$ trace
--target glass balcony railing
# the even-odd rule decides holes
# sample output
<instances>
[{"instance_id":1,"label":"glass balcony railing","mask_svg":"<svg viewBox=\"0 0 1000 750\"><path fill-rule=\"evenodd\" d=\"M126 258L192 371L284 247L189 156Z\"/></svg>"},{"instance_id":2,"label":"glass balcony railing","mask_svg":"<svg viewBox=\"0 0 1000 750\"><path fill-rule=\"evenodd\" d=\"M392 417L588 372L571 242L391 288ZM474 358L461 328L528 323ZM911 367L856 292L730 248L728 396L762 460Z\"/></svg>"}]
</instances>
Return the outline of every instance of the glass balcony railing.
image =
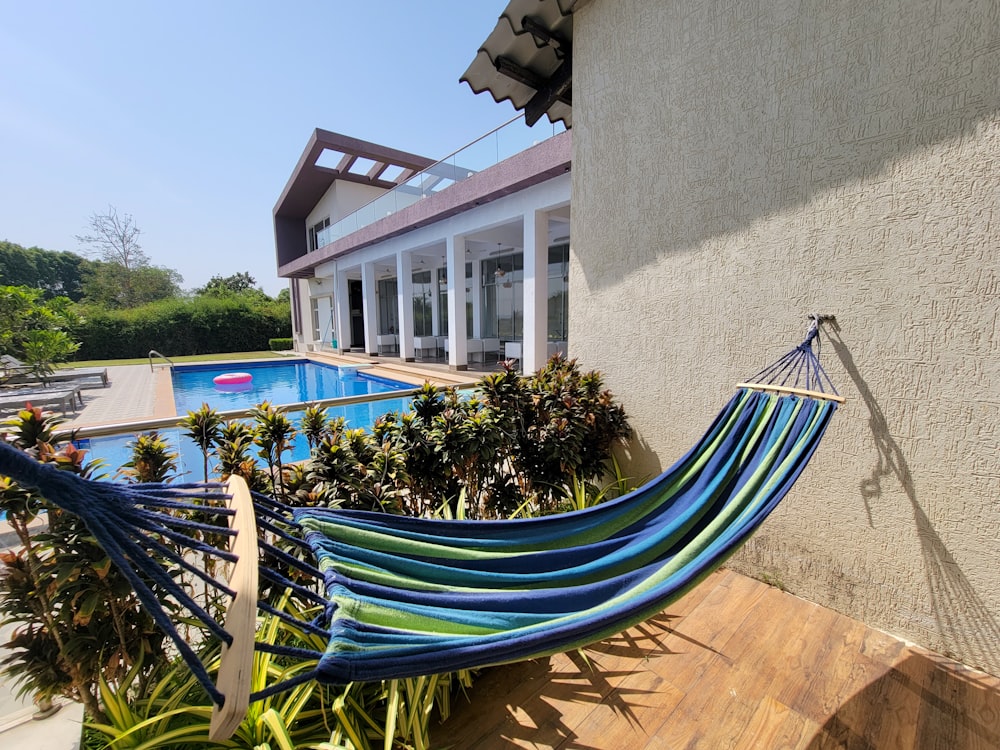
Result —
<instances>
[{"instance_id":1,"label":"glass balcony railing","mask_svg":"<svg viewBox=\"0 0 1000 750\"><path fill-rule=\"evenodd\" d=\"M335 241L463 180L563 131L562 123L539 122L530 129L523 124L523 113L519 115L419 173L335 223L317 233L317 250Z\"/></svg>"}]
</instances>

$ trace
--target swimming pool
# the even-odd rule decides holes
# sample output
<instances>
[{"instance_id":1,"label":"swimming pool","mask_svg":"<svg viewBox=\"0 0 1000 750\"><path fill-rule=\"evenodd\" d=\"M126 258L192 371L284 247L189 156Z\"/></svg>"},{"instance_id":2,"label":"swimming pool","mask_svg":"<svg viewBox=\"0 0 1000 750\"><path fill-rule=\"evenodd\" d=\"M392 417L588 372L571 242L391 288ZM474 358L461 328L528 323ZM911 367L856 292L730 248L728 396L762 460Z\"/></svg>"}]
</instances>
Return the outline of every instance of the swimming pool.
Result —
<instances>
[{"instance_id":1,"label":"swimming pool","mask_svg":"<svg viewBox=\"0 0 1000 750\"><path fill-rule=\"evenodd\" d=\"M411 385L368 374L357 368L340 368L303 359L259 362L236 362L223 365L174 365L171 370L175 404L179 415L198 409L205 402L220 411L250 408L264 401L279 405L409 389ZM228 373L246 373L252 377L245 386L217 386L213 378Z\"/></svg>"},{"instance_id":2,"label":"swimming pool","mask_svg":"<svg viewBox=\"0 0 1000 750\"><path fill-rule=\"evenodd\" d=\"M403 413L408 412L412 397L404 397L327 407L327 413L330 418L343 417L350 428L371 428L380 416L393 411ZM104 463L102 471L108 479L131 457L128 444L134 440L137 430L129 433L80 439L74 441L77 447L89 450L88 460L102 459ZM201 481L203 477L203 467L201 451L194 442L184 436L182 428L170 427L156 430L178 455L178 474L186 481ZM290 452L283 454L282 461L287 462L305 460L309 455L309 449L304 436L298 434L293 443ZM290 412L288 416L298 430L301 412ZM211 468L217 461L214 457L209 459ZM256 455L256 447L251 452Z\"/></svg>"},{"instance_id":3,"label":"swimming pool","mask_svg":"<svg viewBox=\"0 0 1000 750\"><path fill-rule=\"evenodd\" d=\"M178 416L197 409L205 402L220 412L247 410L266 400L276 405L283 405L412 390L412 385L369 374L356 368L339 368L302 359L259 362L237 362L221 365L175 365L171 369L174 398ZM348 427L370 429L378 418L389 412L407 412L413 397L406 395L398 398L387 398L325 407L329 418L344 417ZM131 456L128 446L142 430L132 430L127 433L78 439L74 441L78 447L89 451L88 460L101 459L104 463L103 471L109 479ZM161 427L157 431L178 455L178 472L186 481L200 481L203 477L202 455L196 444L184 436L180 427ZM239 391L219 389L213 379L221 374L237 372L252 375L248 388ZM305 437L298 435L292 445L290 452L282 455L284 462L308 459L309 451ZM289 411L288 416L298 430L302 411Z\"/></svg>"}]
</instances>

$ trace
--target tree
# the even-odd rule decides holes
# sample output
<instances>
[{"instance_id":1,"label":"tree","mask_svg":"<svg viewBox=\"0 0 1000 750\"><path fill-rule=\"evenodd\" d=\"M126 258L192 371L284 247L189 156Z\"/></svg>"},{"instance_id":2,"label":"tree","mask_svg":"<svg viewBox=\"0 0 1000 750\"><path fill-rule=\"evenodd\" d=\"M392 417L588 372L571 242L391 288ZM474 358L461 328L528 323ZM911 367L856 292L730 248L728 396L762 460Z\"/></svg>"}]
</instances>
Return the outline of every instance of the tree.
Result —
<instances>
[{"instance_id":1,"label":"tree","mask_svg":"<svg viewBox=\"0 0 1000 750\"><path fill-rule=\"evenodd\" d=\"M89 300L110 307L134 307L148 302L178 296L182 277L174 270L151 265L148 257L141 249L138 239L141 233L130 214L120 214L110 205L106 214L92 214L89 226L90 234L76 236L77 240L101 260L87 269L83 287Z\"/></svg>"},{"instance_id":2,"label":"tree","mask_svg":"<svg viewBox=\"0 0 1000 750\"><path fill-rule=\"evenodd\" d=\"M90 262L78 255L70 252L52 251L36 247L27 248L8 241L0 241L0 285L15 286L23 286L42 290L46 297L64 295L74 301L79 301L83 296L82 280L83 272Z\"/></svg>"},{"instance_id":3,"label":"tree","mask_svg":"<svg viewBox=\"0 0 1000 750\"><path fill-rule=\"evenodd\" d=\"M97 255L106 262L117 264L128 270L149 265L149 259L142 251L138 241L141 231L136 225L131 214L119 215L116 208L109 206L107 213L103 214L93 213L90 218L90 234L76 236L77 241L89 248L91 253Z\"/></svg>"},{"instance_id":4,"label":"tree","mask_svg":"<svg viewBox=\"0 0 1000 750\"><path fill-rule=\"evenodd\" d=\"M41 374L47 370L52 362L66 360L79 346L64 330L77 322L72 303L63 296L44 301L42 291L24 286L0 286L0 353L9 354L23 360Z\"/></svg>"},{"instance_id":5,"label":"tree","mask_svg":"<svg viewBox=\"0 0 1000 750\"><path fill-rule=\"evenodd\" d=\"M130 273L118 265L101 261L93 261L85 271L83 285L85 301L101 305L108 308L129 308L165 299L169 299L179 296L182 279L179 273L172 269L148 265L133 269Z\"/></svg>"},{"instance_id":6,"label":"tree","mask_svg":"<svg viewBox=\"0 0 1000 750\"><path fill-rule=\"evenodd\" d=\"M241 272L225 277L218 275L213 276L205 286L195 290L195 294L202 295L208 294L217 295L230 293L235 294L260 291L253 276L248 272Z\"/></svg>"}]
</instances>

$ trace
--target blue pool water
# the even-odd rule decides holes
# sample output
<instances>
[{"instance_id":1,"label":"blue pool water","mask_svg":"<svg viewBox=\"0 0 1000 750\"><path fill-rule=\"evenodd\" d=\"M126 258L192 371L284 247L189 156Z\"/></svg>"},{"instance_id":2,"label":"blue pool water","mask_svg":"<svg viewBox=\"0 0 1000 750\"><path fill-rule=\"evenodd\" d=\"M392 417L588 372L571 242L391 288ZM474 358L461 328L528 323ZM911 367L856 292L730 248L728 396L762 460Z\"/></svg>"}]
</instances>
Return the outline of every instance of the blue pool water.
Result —
<instances>
[{"instance_id":1,"label":"blue pool water","mask_svg":"<svg viewBox=\"0 0 1000 750\"><path fill-rule=\"evenodd\" d=\"M180 365L172 367L172 382L177 413L181 415L199 408L204 402L220 411L251 408L265 400L277 405L392 391L412 388L407 384L367 374L362 370L348 368L342 369L305 360L281 360L270 362L236 362L225 365ZM215 376L235 372L251 374L252 378L246 389L234 390L218 386L214 382Z\"/></svg>"},{"instance_id":2,"label":"blue pool water","mask_svg":"<svg viewBox=\"0 0 1000 750\"><path fill-rule=\"evenodd\" d=\"M327 413L331 418L344 417L349 427L370 429L378 417L392 411L404 413L409 410L411 397L398 398L327 408ZM89 450L88 460L101 459L105 462L102 472L110 479L120 466L130 459L128 444L134 440L134 433L119 435L76 440L78 447ZM179 453L178 472L186 481L200 481L204 478L202 454L197 446L183 435L183 430L179 428L159 429L159 434ZM309 452L305 438L298 434L290 452L283 454L283 462L298 461L308 458ZM288 415L297 429L301 413L293 412ZM214 457L210 457L210 472L216 462Z\"/></svg>"},{"instance_id":3,"label":"blue pool water","mask_svg":"<svg viewBox=\"0 0 1000 750\"><path fill-rule=\"evenodd\" d=\"M204 402L220 411L246 409L266 400L277 405L411 389L411 385L366 374L350 368L343 369L302 360L256 363L232 363L223 367L215 365L175 366L172 370L174 396L178 414L198 409ZM370 428L379 417L389 412L407 412L412 398L406 396L327 408L327 415L332 418L343 417L350 428ZM108 479L130 458L129 444L136 435L128 434L76 440L78 447L89 450L89 460L101 459L105 465L101 470ZM203 477L203 458L198 446L184 436L181 428L159 429L159 433L178 454L178 473L187 481L201 481ZM244 372L252 375L251 388L240 392L227 392L216 387L212 378L227 372ZM288 453L283 454L283 462L305 460L309 453L305 437L298 435ZM288 416L297 428L302 412L290 412ZM210 456L210 471L216 460Z\"/></svg>"}]
</instances>

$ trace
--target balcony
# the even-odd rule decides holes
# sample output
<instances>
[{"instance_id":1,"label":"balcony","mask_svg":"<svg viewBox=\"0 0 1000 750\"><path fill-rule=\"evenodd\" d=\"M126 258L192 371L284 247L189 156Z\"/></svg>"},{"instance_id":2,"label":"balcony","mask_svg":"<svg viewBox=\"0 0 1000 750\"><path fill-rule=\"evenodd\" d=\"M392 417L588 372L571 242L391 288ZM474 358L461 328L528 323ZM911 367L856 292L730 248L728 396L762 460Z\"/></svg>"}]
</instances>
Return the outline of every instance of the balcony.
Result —
<instances>
[{"instance_id":1,"label":"balcony","mask_svg":"<svg viewBox=\"0 0 1000 750\"><path fill-rule=\"evenodd\" d=\"M562 132L564 128L561 124L539 123L530 129L525 126L521 114L441 160L337 222L317 233L317 251L344 237L440 192Z\"/></svg>"}]
</instances>

